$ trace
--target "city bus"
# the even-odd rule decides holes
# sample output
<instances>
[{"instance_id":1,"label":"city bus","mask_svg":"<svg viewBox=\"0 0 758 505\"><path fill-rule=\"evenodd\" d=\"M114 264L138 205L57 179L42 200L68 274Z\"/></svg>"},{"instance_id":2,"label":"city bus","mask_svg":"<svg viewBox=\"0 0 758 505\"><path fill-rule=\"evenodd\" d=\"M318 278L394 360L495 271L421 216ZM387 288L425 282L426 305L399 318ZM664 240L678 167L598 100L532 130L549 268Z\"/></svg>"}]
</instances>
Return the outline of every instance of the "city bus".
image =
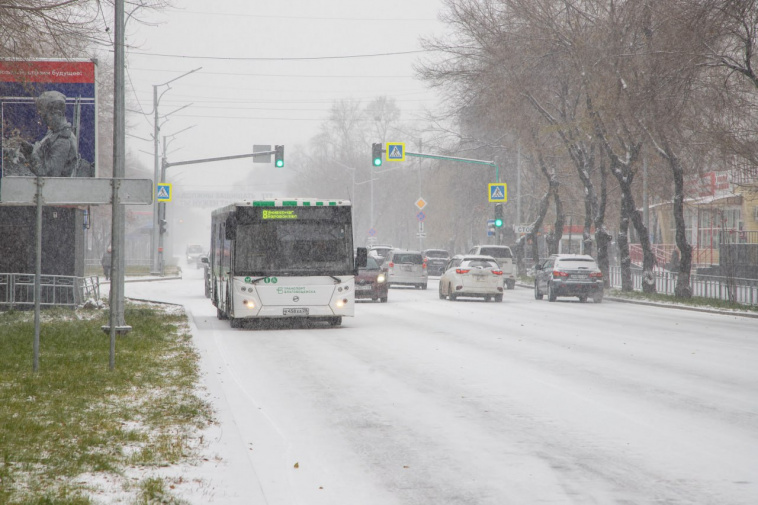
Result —
<instances>
[{"instance_id":1,"label":"city bus","mask_svg":"<svg viewBox=\"0 0 758 505\"><path fill-rule=\"evenodd\" d=\"M248 201L229 205L212 212L210 255L209 259L210 297L220 320L230 320L231 327L240 328L248 321L285 319L327 322L333 326L341 325L343 316L354 316L355 286L354 278L358 267L366 265L366 248L353 249L352 204L345 200L326 200L297 198Z\"/></svg>"}]
</instances>

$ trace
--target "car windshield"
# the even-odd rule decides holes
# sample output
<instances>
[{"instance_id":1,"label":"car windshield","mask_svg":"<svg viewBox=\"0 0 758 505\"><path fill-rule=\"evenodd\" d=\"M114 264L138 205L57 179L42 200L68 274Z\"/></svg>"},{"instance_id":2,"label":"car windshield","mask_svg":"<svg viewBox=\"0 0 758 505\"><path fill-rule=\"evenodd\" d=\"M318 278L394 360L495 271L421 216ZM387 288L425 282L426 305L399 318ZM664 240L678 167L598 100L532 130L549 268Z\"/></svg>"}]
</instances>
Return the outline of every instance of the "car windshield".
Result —
<instances>
[{"instance_id":1,"label":"car windshield","mask_svg":"<svg viewBox=\"0 0 758 505\"><path fill-rule=\"evenodd\" d=\"M440 250L429 250L425 252L426 257L437 258L446 258L449 256L447 252L448 251Z\"/></svg>"},{"instance_id":2,"label":"car windshield","mask_svg":"<svg viewBox=\"0 0 758 505\"><path fill-rule=\"evenodd\" d=\"M189 247L188 245L187 252L190 253L202 253L203 251L202 246L198 245L190 245Z\"/></svg>"},{"instance_id":3,"label":"car windshield","mask_svg":"<svg viewBox=\"0 0 758 505\"><path fill-rule=\"evenodd\" d=\"M422 264L423 260L420 254L404 254L395 254L392 260L394 263L407 264Z\"/></svg>"},{"instance_id":4,"label":"car windshield","mask_svg":"<svg viewBox=\"0 0 758 505\"><path fill-rule=\"evenodd\" d=\"M512 256L510 248L504 247L482 247L479 254L483 255L490 256L497 258L511 258Z\"/></svg>"}]
</instances>

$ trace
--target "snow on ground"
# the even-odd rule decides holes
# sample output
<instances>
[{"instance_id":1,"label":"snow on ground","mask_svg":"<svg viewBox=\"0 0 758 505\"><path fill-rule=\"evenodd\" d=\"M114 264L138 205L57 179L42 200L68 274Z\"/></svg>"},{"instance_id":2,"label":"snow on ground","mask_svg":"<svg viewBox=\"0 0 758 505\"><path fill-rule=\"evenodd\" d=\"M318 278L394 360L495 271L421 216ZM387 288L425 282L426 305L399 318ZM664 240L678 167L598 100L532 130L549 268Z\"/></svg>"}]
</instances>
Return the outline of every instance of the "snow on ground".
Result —
<instances>
[{"instance_id":1,"label":"snow on ground","mask_svg":"<svg viewBox=\"0 0 758 505\"><path fill-rule=\"evenodd\" d=\"M555 303L534 300L530 289L507 292L503 303L438 300L435 281L427 291L392 288L388 304L358 303L355 318L346 318L341 328L285 329L262 331L232 330L203 296L202 273L189 270L180 281L126 283L126 296L181 304L188 310L191 332L202 356L203 386L215 406L218 423L203 434L202 459L154 472L174 479L173 494L194 504L386 504L623 503L753 504L758 493L758 379L755 319L608 302L598 305L560 299ZM105 495L102 503L119 503L118 497Z\"/></svg>"}]
</instances>

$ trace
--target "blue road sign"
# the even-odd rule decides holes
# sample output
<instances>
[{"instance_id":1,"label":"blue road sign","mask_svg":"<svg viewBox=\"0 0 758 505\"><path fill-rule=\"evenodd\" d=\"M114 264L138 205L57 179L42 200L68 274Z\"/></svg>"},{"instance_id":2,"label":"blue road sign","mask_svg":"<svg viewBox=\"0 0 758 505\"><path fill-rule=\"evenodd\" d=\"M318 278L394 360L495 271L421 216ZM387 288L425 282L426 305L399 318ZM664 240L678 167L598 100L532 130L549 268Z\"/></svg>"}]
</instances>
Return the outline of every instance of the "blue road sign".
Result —
<instances>
[{"instance_id":1,"label":"blue road sign","mask_svg":"<svg viewBox=\"0 0 758 505\"><path fill-rule=\"evenodd\" d=\"M171 193L172 189L172 185L169 183L158 183L156 186L156 201L161 202L170 202L172 197Z\"/></svg>"},{"instance_id":2,"label":"blue road sign","mask_svg":"<svg viewBox=\"0 0 758 505\"><path fill-rule=\"evenodd\" d=\"M490 202L507 202L507 183L489 183L488 186L488 198Z\"/></svg>"},{"instance_id":3,"label":"blue road sign","mask_svg":"<svg viewBox=\"0 0 758 505\"><path fill-rule=\"evenodd\" d=\"M487 222L487 236L494 236L495 234L495 220L493 219L488 219Z\"/></svg>"},{"instance_id":4,"label":"blue road sign","mask_svg":"<svg viewBox=\"0 0 758 505\"><path fill-rule=\"evenodd\" d=\"M416 216L419 222L424 221L426 216L424 212L419 212Z\"/></svg>"},{"instance_id":5,"label":"blue road sign","mask_svg":"<svg viewBox=\"0 0 758 505\"><path fill-rule=\"evenodd\" d=\"M397 142L388 142L386 149L386 157L387 161L405 161L405 144Z\"/></svg>"}]
</instances>

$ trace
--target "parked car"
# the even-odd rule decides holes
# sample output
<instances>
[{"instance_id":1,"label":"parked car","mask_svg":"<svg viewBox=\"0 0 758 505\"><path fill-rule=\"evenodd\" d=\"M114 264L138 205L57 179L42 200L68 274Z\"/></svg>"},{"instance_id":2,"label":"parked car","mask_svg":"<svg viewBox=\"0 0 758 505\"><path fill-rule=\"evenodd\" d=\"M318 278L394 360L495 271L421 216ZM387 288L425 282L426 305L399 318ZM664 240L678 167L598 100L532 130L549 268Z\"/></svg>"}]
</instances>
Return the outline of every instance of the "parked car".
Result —
<instances>
[{"instance_id":1,"label":"parked car","mask_svg":"<svg viewBox=\"0 0 758 505\"><path fill-rule=\"evenodd\" d=\"M388 299L388 290L387 273L386 269L381 267L374 257L368 257L366 267L359 267L358 274L355 278L355 299L362 299L369 298L375 302L378 301L386 303Z\"/></svg>"},{"instance_id":2,"label":"parked car","mask_svg":"<svg viewBox=\"0 0 758 505\"><path fill-rule=\"evenodd\" d=\"M204 271L204 292L206 298L210 298L211 292L211 282L210 269L209 256L210 255L206 254L200 257L200 261Z\"/></svg>"},{"instance_id":3,"label":"parked car","mask_svg":"<svg viewBox=\"0 0 758 505\"><path fill-rule=\"evenodd\" d=\"M493 299L497 302L502 302L504 285L502 280L503 270L492 256L475 255L455 255L447 264L439 282L439 299L448 298L453 301L460 297L481 297L488 302Z\"/></svg>"},{"instance_id":4,"label":"parked car","mask_svg":"<svg viewBox=\"0 0 758 505\"><path fill-rule=\"evenodd\" d=\"M408 285L413 286L418 289L427 289L428 274L426 265L423 260L422 252L414 251L392 250L389 254L386 260L386 265L388 274L387 281L390 287L400 285Z\"/></svg>"},{"instance_id":5,"label":"parked car","mask_svg":"<svg viewBox=\"0 0 758 505\"><path fill-rule=\"evenodd\" d=\"M421 252L427 265L427 271L429 275L440 275L444 272L444 268L450 259L450 254L445 249L427 249Z\"/></svg>"},{"instance_id":6,"label":"parked car","mask_svg":"<svg viewBox=\"0 0 758 505\"><path fill-rule=\"evenodd\" d=\"M469 255L483 255L493 257L501 268L503 272L503 281L505 286L510 290L515 289L515 278L513 260L513 255L510 247L498 245L478 245L471 248L468 252Z\"/></svg>"},{"instance_id":7,"label":"parked car","mask_svg":"<svg viewBox=\"0 0 758 505\"><path fill-rule=\"evenodd\" d=\"M384 263L388 255L395 248L390 245L374 245L369 247L368 248L368 256L374 257L377 261L380 266Z\"/></svg>"},{"instance_id":8,"label":"parked car","mask_svg":"<svg viewBox=\"0 0 758 505\"><path fill-rule=\"evenodd\" d=\"M601 303L603 298L603 275L594 259L588 255L564 254L551 255L551 256L542 263L535 266L535 298L541 300L546 293L549 301L554 302L558 297L571 296L577 296L581 302L586 302L589 296L596 303Z\"/></svg>"},{"instance_id":9,"label":"parked car","mask_svg":"<svg viewBox=\"0 0 758 505\"><path fill-rule=\"evenodd\" d=\"M202 262L201 264L200 259L205 253L201 245L194 244L192 245L188 245L185 252L187 264L190 265L195 265L198 269L202 267Z\"/></svg>"}]
</instances>

